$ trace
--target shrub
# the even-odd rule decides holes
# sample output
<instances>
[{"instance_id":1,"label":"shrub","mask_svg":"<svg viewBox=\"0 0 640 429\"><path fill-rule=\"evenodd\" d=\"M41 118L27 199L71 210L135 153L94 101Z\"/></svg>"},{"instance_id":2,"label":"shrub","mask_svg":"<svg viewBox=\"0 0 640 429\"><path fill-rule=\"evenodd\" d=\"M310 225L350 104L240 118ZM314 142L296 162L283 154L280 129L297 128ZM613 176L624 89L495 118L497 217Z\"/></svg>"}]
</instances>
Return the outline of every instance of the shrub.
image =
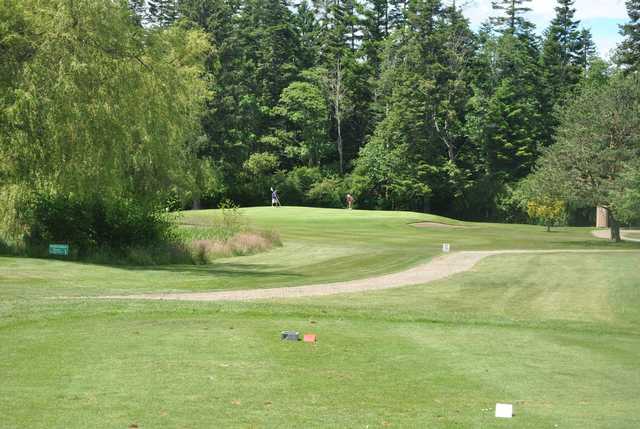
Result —
<instances>
[{"instance_id":1,"label":"shrub","mask_svg":"<svg viewBox=\"0 0 640 429\"><path fill-rule=\"evenodd\" d=\"M566 222L566 205L563 201L547 199L548 200L529 201L527 204L527 212L530 217L538 221L547 227L547 231L550 231L551 227L558 224Z\"/></svg>"},{"instance_id":2,"label":"shrub","mask_svg":"<svg viewBox=\"0 0 640 429\"><path fill-rule=\"evenodd\" d=\"M327 177L315 183L314 183L306 194L306 196L311 204L315 206L337 208L345 206L344 199L346 195L345 183L342 179L335 177Z\"/></svg>"},{"instance_id":3,"label":"shrub","mask_svg":"<svg viewBox=\"0 0 640 429\"><path fill-rule=\"evenodd\" d=\"M527 197L518 186L514 187L507 186L495 195L496 219L508 223L528 223L529 219L526 212L528 200Z\"/></svg>"},{"instance_id":4,"label":"shrub","mask_svg":"<svg viewBox=\"0 0 640 429\"><path fill-rule=\"evenodd\" d=\"M29 247L37 248L54 242L61 243L68 243L78 250L80 257L98 251L113 250L140 247L147 247L155 244L172 241L174 237L172 224L162 211L146 208L130 200L107 200L99 197L80 198L69 195L38 195L23 209L22 220L28 226L26 240Z\"/></svg>"},{"instance_id":5,"label":"shrub","mask_svg":"<svg viewBox=\"0 0 640 429\"><path fill-rule=\"evenodd\" d=\"M280 171L272 178L273 185L278 191L285 205L301 205L309 203L306 194L315 182L322 180L322 174L319 168L315 167L297 167L288 172Z\"/></svg>"},{"instance_id":6,"label":"shrub","mask_svg":"<svg viewBox=\"0 0 640 429\"><path fill-rule=\"evenodd\" d=\"M243 164L243 168L251 177L266 176L275 170L278 166L279 162L277 156L271 153L253 153Z\"/></svg>"},{"instance_id":7,"label":"shrub","mask_svg":"<svg viewBox=\"0 0 640 429\"><path fill-rule=\"evenodd\" d=\"M13 249L12 248L4 239L0 237L0 254L5 255L13 253Z\"/></svg>"},{"instance_id":8,"label":"shrub","mask_svg":"<svg viewBox=\"0 0 640 429\"><path fill-rule=\"evenodd\" d=\"M80 259L94 263L132 265L205 264L217 258L252 254L270 249L281 244L279 236L273 232L257 232L249 230L237 206L229 201L223 202L217 215L209 219L203 219L202 225L185 225L179 228L162 210L150 210L127 200L107 201L101 198L79 198L69 195L39 195L21 209L21 220L27 224L24 253L30 256L47 257L49 243L65 243L70 245L70 259ZM16 248L11 248L0 239L0 253L15 253Z\"/></svg>"}]
</instances>

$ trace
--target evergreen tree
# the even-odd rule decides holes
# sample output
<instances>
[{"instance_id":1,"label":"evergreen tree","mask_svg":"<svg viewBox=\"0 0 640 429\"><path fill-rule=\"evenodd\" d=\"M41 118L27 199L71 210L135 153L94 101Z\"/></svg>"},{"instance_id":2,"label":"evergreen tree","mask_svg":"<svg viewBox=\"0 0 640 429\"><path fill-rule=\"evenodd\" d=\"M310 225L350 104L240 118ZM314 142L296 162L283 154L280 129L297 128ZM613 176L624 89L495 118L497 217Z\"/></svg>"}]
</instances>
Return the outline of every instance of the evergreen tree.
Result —
<instances>
[{"instance_id":1,"label":"evergreen tree","mask_svg":"<svg viewBox=\"0 0 640 429\"><path fill-rule=\"evenodd\" d=\"M288 2L280 0L244 0L240 2L225 0L182 0L181 13L188 19L204 27L211 38L217 54L209 64L210 72L214 75L212 91L214 95L203 121L206 136L199 149L201 155L216 160L225 182L231 191L227 196L238 203L253 204L259 201L261 190L243 186L242 165L255 153L273 153L284 159L289 159L284 150L288 140L281 131L285 129L282 117L275 112L283 90L297 79L302 64L314 53L304 52L299 41L296 18ZM283 164L285 168L290 168L292 164Z\"/></svg>"},{"instance_id":2,"label":"evergreen tree","mask_svg":"<svg viewBox=\"0 0 640 429\"><path fill-rule=\"evenodd\" d=\"M577 53L576 64L583 70L583 74L587 72L593 60L595 60L597 55L597 49L590 30L585 28L581 30L577 42L576 55Z\"/></svg>"},{"instance_id":3,"label":"evergreen tree","mask_svg":"<svg viewBox=\"0 0 640 429\"><path fill-rule=\"evenodd\" d=\"M332 118L329 138L336 142L336 149L335 170L342 172L349 161L355 158L370 128L372 116L370 112L370 102L373 93L369 82L371 73L369 64L361 60L363 50L361 40L365 32L362 19L362 7L360 1L333 0L316 2L316 14L319 18L321 38L321 45L319 66L326 71L325 87L328 99L331 106Z\"/></svg>"},{"instance_id":4,"label":"evergreen tree","mask_svg":"<svg viewBox=\"0 0 640 429\"><path fill-rule=\"evenodd\" d=\"M492 8L497 11L504 11L502 16L491 17L491 21L496 29L502 32L519 33L527 30L531 28L532 24L525 19L523 15L531 10L526 4L532 0L492 0Z\"/></svg>"},{"instance_id":5,"label":"evergreen tree","mask_svg":"<svg viewBox=\"0 0 640 429\"><path fill-rule=\"evenodd\" d=\"M199 142L199 153L218 161L227 183L235 192L230 197L243 204L254 203L255 184L242 166L258 159L269 159L269 165L289 171L307 165L320 166L325 174L348 173L357 164L356 179L363 174L364 165L373 165L388 149L390 166L402 161L406 171L412 171L413 179L397 176L393 186L375 188L368 201L386 207L381 201L393 194L393 207L431 208L441 212L473 213L467 217L492 217L495 213L496 199L505 188L529 172L542 147L552 144L557 123L555 113L582 77L592 83L606 79L606 66L590 71L595 51L590 31L578 29L573 0L558 0L556 16L541 43L526 15L532 0L493 0L496 15L474 35L455 0L299 0L293 5L286 0L177 0L180 15L206 29L216 50L208 64L214 96L202 124L207 136ZM324 97L327 117L323 120L320 114L309 114L302 123L292 120L298 106L317 101L318 89ZM421 195L419 204L408 204L409 195ZM400 182L414 190L401 197ZM366 154L367 162L358 161L359 153Z\"/></svg>"},{"instance_id":6,"label":"evergreen tree","mask_svg":"<svg viewBox=\"0 0 640 429\"><path fill-rule=\"evenodd\" d=\"M498 218L496 210L498 201L508 185L515 182L529 173L539 153L539 144L545 139L541 103L541 72L538 60L540 56L537 37L532 33L535 26L516 14L514 31L508 26L511 20L501 21L494 18L491 22L502 27L500 32L494 33L492 24L483 28L480 33L479 65L474 83L475 92L469 106L467 129L476 151L469 156L471 165L470 171L475 185L468 194L477 215L487 218Z\"/></svg>"},{"instance_id":7,"label":"evergreen tree","mask_svg":"<svg viewBox=\"0 0 640 429\"><path fill-rule=\"evenodd\" d=\"M282 90L294 80L299 72L298 63L299 44L293 17L288 1L282 0L245 0L239 16L239 28L243 33L241 40L246 62L244 72L260 104L260 109L275 106L278 102Z\"/></svg>"},{"instance_id":8,"label":"evergreen tree","mask_svg":"<svg viewBox=\"0 0 640 429\"><path fill-rule=\"evenodd\" d=\"M207 137L199 149L200 155L215 158L223 167L221 171L236 170L246 155L243 145L238 143L245 135L246 125L238 105L244 87L239 76L240 65L242 61L242 53L238 48L239 42L238 37L237 12L227 0L181 0L181 13L190 21L198 25L206 31L215 49L216 56L208 60L208 71L216 77L210 82L214 95L202 120L202 125Z\"/></svg>"},{"instance_id":9,"label":"evergreen tree","mask_svg":"<svg viewBox=\"0 0 640 429\"><path fill-rule=\"evenodd\" d=\"M379 120L382 114L382 104L380 100L386 91L380 79L386 47L394 31L402 27L405 21L405 10L408 2L402 2L391 0L373 0L368 2L370 7L365 10L364 27L364 33L361 56L367 61L362 63L367 69L367 86L371 95L368 109L368 118L372 126L367 128L367 135L373 131L373 123Z\"/></svg>"},{"instance_id":10,"label":"evergreen tree","mask_svg":"<svg viewBox=\"0 0 640 429\"><path fill-rule=\"evenodd\" d=\"M319 59L320 45L320 27L315 15L313 8L307 0L303 0L296 8L295 19L294 23L300 40L300 67L303 69L308 69L316 66Z\"/></svg>"},{"instance_id":11,"label":"evergreen tree","mask_svg":"<svg viewBox=\"0 0 640 429\"><path fill-rule=\"evenodd\" d=\"M403 28L406 22L407 11L409 4L412 0L389 0L389 12L388 16L390 33L392 29Z\"/></svg>"},{"instance_id":12,"label":"evergreen tree","mask_svg":"<svg viewBox=\"0 0 640 429\"><path fill-rule=\"evenodd\" d=\"M619 47L618 57L618 62L626 68L628 72L635 72L640 71L640 0L627 0L626 5L627 11L631 21L621 27L621 33L625 38Z\"/></svg>"},{"instance_id":13,"label":"evergreen tree","mask_svg":"<svg viewBox=\"0 0 640 429\"><path fill-rule=\"evenodd\" d=\"M548 145L552 143L558 122L556 115L556 108L564 103L580 81L584 69L581 65L581 43L589 43L588 39L581 40L581 34L578 28L580 22L574 19L575 13L574 0L557 0L558 4L555 9L556 15L546 33L541 59L544 84L541 88L541 104L545 131L543 144ZM585 44L584 49L589 50L589 46Z\"/></svg>"},{"instance_id":14,"label":"evergreen tree","mask_svg":"<svg viewBox=\"0 0 640 429\"><path fill-rule=\"evenodd\" d=\"M147 21L154 24L165 27L174 23L179 17L179 0L146 0L147 6Z\"/></svg>"},{"instance_id":15,"label":"evergreen tree","mask_svg":"<svg viewBox=\"0 0 640 429\"><path fill-rule=\"evenodd\" d=\"M372 73L376 78L379 74L383 43L389 35L390 31L390 7L389 0L373 0L369 2L369 8L365 9L363 25L364 29L362 50L368 63L372 69Z\"/></svg>"},{"instance_id":16,"label":"evergreen tree","mask_svg":"<svg viewBox=\"0 0 640 429\"><path fill-rule=\"evenodd\" d=\"M350 50L353 55L359 47L363 32L362 23L360 18L362 6L359 0L315 0L316 15L319 19L319 23L321 27L322 42L322 48L321 55L325 63L335 61L339 58L343 59L347 55L346 50Z\"/></svg>"},{"instance_id":17,"label":"evergreen tree","mask_svg":"<svg viewBox=\"0 0 640 429\"><path fill-rule=\"evenodd\" d=\"M354 52L359 48L362 38L362 22L361 15L363 11L363 6L359 0L343 0L343 9L342 18L343 24L346 30L348 43L349 48Z\"/></svg>"},{"instance_id":18,"label":"evergreen tree","mask_svg":"<svg viewBox=\"0 0 640 429\"><path fill-rule=\"evenodd\" d=\"M573 6L575 0L558 0L558 5L555 9L556 14L547 33L543 48L542 63L545 70L546 85L553 105L557 104L558 100L563 100L566 92L570 90L578 83L581 71L579 67L580 59L579 49L581 33L578 31L579 21L574 19L575 13Z\"/></svg>"},{"instance_id":19,"label":"evergreen tree","mask_svg":"<svg viewBox=\"0 0 640 429\"><path fill-rule=\"evenodd\" d=\"M527 175L536 159L538 151L537 145L540 140L542 130L540 105L537 94L539 78L538 70L535 66L535 57L531 57L524 41L507 33L499 38L494 55L501 59L496 63L498 76L493 78L498 84L488 93L478 93L473 103L476 116L474 123L477 128L473 130L486 164L488 174L503 183L512 182Z\"/></svg>"},{"instance_id":20,"label":"evergreen tree","mask_svg":"<svg viewBox=\"0 0 640 429\"><path fill-rule=\"evenodd\" d=\"M475 48L473 35L460 11L454 7L444 7L439 0L412 1L407 8L405 27L392 34L385 50L379 86L381 90L377 105L382 117L376 128L372 138L362 152L364 159L369 159L369 155L376 154L376 160L385 153L383 148L387 149L389 159L380 161L384 163L397 162L398 153L404 158L403 170L412 172L411 179L402 176L379 178L382 182L363 181L374 187L364 193L369 198L380 201L381 192L391 195L395 192L393 207L447 210L456 194L457 180L461 174L457 159L466 141L465 110L471 94L470 75ZM358 160L355 176L373 177L364 173L365 161ZM393 184L396 180L407 188L407 194L400 194ZM418 200L411 203L404 200L410 196Z\"/></svg>"}]
</instances>

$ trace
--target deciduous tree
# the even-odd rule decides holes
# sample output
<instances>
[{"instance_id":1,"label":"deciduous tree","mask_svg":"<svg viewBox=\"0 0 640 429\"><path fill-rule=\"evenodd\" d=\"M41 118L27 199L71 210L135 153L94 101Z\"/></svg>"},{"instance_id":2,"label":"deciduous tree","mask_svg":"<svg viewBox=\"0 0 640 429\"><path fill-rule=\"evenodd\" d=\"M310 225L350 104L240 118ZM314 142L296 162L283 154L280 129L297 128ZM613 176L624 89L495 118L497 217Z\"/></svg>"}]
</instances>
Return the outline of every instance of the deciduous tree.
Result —
<instances>
[{"instance_id":1,"label":"deciduous tree","mask_svg":"<svg viewBox=\"0 0 640 429\"><path fill-rule=\"evenodd\" d=\"M581 95L568 105L563 115L557 143L547 149L539 161L535 172L530 179L530 188L538 191L541 197L558 197L577 206L586 207L604 207L608 209L612 240L620 241L619 219L632 217L635 206L624 203L630 201L629 185L635 182L634 168L640 153L640 76L632 75L626 78L617 75L608 86L586 88Z\"/></svg>"},{"instance_id":2,"label":"deciduous tree","mask_svg":"<svg viewBox=\"0 0 640 429\"><path fill-rule=\"evenodd\" d=\"M143 30L134 23L126 3L118 2L23 0L18 9L21 24L11 31L18 35L37 34L17 58L24 63L19 67L13 67L12 97L3 99L2 114L4 122L0 139L0 173L4 185L21 187L27 199L31 193L72 195L91 197L97 195L105 199L133 199L138 206L150 207L162 201L175 189L187 190L194 184L187 167L188 143L197 136L203 105L208 94L203 79L203 59L211 48L203 33L196 30L190 31L177 27Z\"/></svg>"}]
</instances>

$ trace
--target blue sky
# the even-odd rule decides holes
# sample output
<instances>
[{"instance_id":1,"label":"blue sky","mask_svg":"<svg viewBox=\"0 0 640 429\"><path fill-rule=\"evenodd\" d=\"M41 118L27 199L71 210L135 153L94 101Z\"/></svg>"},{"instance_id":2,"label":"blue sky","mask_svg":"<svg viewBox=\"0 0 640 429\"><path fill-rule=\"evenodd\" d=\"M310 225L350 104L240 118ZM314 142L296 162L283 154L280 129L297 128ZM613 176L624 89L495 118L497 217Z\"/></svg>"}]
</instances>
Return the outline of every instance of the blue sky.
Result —
<instances>
[{"instance_id":1,"label":"blue sky","mask_svg":"<svg viewBox=\"0 0 640 429\"><path fill-rule=\"evenodd\" d=\"M608 57L611 51L622 38L619 34L619 24L623 24L629 20L623 0L575 0L576 18L581 20L581 26L591 28L594 38L601 56ZM529 14L528 18L537 25L539 32L543 32L555 15L554 7L558 4L556 0L534 0L529 3L529 7L533 10ZM463 0L465 13L475 28L492 14L491 0Z\"/></svg>"}]
</instances>

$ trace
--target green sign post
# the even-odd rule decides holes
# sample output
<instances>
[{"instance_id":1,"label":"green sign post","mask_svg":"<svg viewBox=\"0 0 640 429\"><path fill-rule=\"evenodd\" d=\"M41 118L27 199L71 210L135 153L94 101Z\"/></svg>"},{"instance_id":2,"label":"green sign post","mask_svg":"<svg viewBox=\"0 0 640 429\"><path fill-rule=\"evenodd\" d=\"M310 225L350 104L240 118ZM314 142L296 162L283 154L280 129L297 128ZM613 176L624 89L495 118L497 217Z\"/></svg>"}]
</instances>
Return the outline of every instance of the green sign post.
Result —
<instances>
[{"instance_id":1,"label":"green sign post","mask_svg":"<svg viewBox=\"0 0 640 429\"><path fill-rule=\"evenodd\" d=\"M69 245L65 244L50 244L49 247L49 253L50 255L63 256L68 256L69 254Z\"/></svg>"}]
</instances>

